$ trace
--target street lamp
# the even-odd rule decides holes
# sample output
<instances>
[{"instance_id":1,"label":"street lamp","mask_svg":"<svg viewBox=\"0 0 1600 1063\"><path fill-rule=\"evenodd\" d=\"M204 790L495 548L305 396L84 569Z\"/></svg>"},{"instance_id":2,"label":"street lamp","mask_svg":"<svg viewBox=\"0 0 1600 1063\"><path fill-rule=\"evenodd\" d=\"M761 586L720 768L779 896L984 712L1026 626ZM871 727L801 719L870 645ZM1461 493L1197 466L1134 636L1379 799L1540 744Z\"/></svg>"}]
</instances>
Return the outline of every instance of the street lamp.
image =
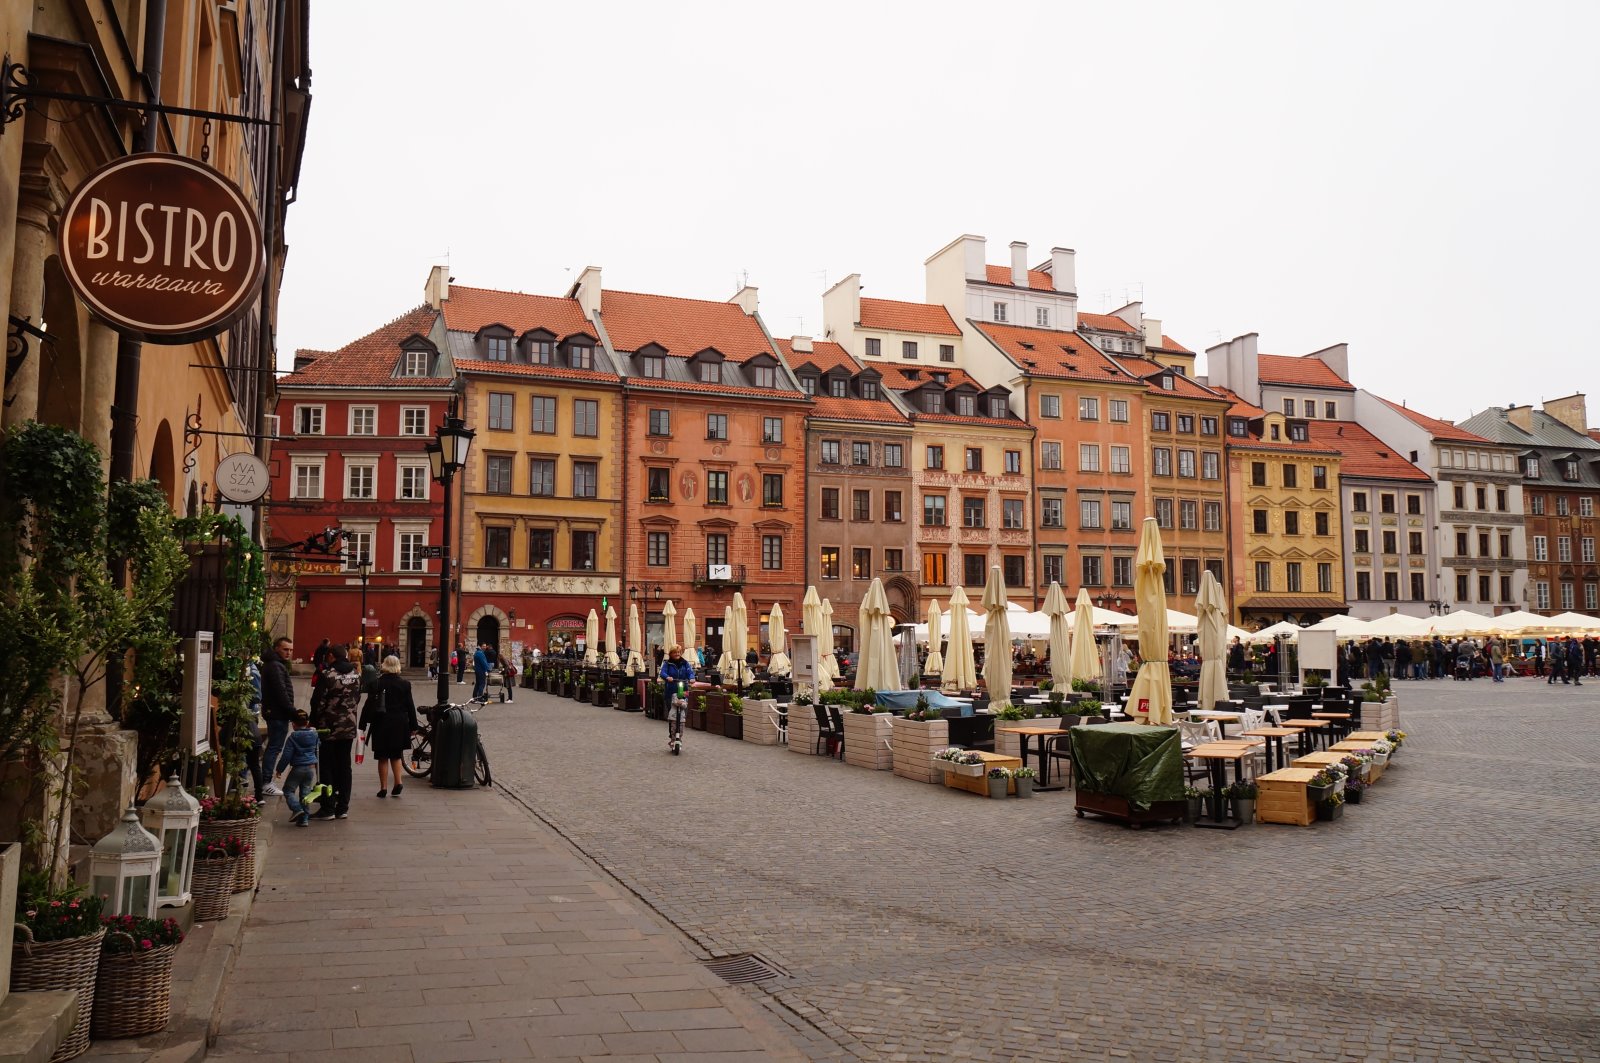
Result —
<instances>
[{"instance_id":1,"label":"street lamp","mask_svg":"<svg viewBox=\"0 0 1600 1063\"><path fill-rule=\"evenodd\" d=\"M1107 592L1099 595L1095 600L1096 605L1103 609L1119 611L1122 603L1122 599L1120 593Z\"/></svg>"},{"instance_id":2,"label":"street lamp","mask_svg":"<svg viewBox=\"0 0 1600 1063\"><path fill-rule=\"evenodd\" d=\"M662 600L663 586L655 585L652 590L650 601L653 611L661 615L661 635L662 643L660 647L661 652L659 656L652 650L649 663L653 676L659 677L660 664L665 658L667 648L664 644L666 640L665 623L665 616L654 603Z\"/></svg>"},{"instance_id":3,"label":"street lamp","mask_svg":"<svg viewBox=\"0 0 1600 1063\"><path fill-rule=\"evenodd\" d=\"M1449 611L1448 604L1440 600L1435 600L1430 603L1430 610L1435 615L1443 615Z\"/></svg>"},{"instance_id":4,"label":"street lamp","mask_svg":"<svg viewBox=\"0 0 1600 1063\"><path fill-rule=\"evenodd\" d=\"M444 423L436 428L435 440L426 445L432 477L443 489L439 592L440 666L437 689L437 708L442 711L449 706L449 680L447 644L449 630L451 573L451 486L454 475L465 466L475 434L459 416L456 401L453 397Z\"/></svg>"},{"instance_id":5,"label":"street lamp","mask_svg":"<svg viewBox=\"0 0 1600 1063\"><path fill-rule=\"evenodd\" d=\"M360 631L359 644L364 656L366 642L365 633L367 626L367 591L368 583L372 570L372 563L369 555L364 553L358 556L357 569L361 583L360 620Z\"/></svg>"}]
</instances>

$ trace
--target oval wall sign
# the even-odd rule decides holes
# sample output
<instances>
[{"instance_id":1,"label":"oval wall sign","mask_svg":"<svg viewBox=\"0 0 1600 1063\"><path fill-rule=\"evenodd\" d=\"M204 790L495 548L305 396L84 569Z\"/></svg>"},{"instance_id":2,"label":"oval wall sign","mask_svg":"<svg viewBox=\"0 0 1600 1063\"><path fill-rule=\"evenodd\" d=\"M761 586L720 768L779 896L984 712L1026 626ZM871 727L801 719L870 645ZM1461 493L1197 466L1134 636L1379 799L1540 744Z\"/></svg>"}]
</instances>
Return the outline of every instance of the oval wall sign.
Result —
<instances>
[{"instance_id":1,"label":"oval wall sign","mask_svg":"<svg viewBox=\"0 0 1600 1063\"><path fill-rule=\"evenodd\" d=\"M212 337L225 330L253 304L264 272L264 250L255 210L234 184L208 166L175 154L143 153L116 160L90 173L67 202L60 231L60 254L69 282L92 311L120 332L157 343L176 344Z\"/></svg>"},{"instance_id":2,"label":"oval wall sign","mask_svg":"<svg viewBox=\"0 0 1600 1063\"><path fill-rule=\"evenodd\" d=\"M254 502L265 494L270 480L267 466L252 454L241 452L225 456L218 463L216 473L218 491L230 501L241 504Z\"/></svg>"}]
</instances>

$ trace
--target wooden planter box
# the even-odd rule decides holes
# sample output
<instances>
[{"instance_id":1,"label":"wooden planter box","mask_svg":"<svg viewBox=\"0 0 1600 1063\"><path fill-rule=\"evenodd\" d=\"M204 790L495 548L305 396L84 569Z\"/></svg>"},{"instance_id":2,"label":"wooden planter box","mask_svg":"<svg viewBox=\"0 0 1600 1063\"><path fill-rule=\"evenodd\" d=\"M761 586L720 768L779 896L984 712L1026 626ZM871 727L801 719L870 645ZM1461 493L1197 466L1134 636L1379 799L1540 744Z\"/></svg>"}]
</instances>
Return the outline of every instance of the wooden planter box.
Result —
<instances>
[{"instance_id":1,"label":"wooden planter box","mask_svg":"<svg viewBox=\"0 0 1600 1063\"><path fill-rule=\"evenodd\" d=\"M818 728L813 706L790 704L787 748L792 752L803 755L815 755L818 735Z\"/></svg>"},{"instance_id":2,"label":"wooden planter box","mask_svg":"<svg viewBox=\"0 0 1600 1063\"><path fill-rule=\"evenodd\" d=\"M710 732L718 734L723 733L722 722L727 706L727 694L721 691L711 690L705 696L705 729Z\"/></svg>"},{"instance_id":3,"label":"wooden planter box","mask_svg":"<svg viewBox=\"0 0 1600 1063\"><path fill-rule=\"evenodd\" d=\"M995 752L1010 756L1021 757L1021 742L1024 736L1002 733L1000 728L1011 727L1059 727L1060 718L1041 716L1010 721L995 719L994 724L994 732ZM1030 744L1036 744L1035 740L1029 738Z\"/></svg>"},{"instance_id":4,"label":"wooden planter box","mask_svg":"<svg viewBox=\"0 0 1600 1063\"><path fill-rule=\"evenodd\" d=\"M1308 826L1315 820L1315 811L1307 791L1307 784L1317 773L1316 769L1290 767L1256 777L1258 796L1256 802L1256 818L1258 822Z\"/></svg>"},{"instance_id":5,"label":"wooden planter box","mask_svg":"<svg viewBox=\"0 0 1600 1063\"><path fill-rule=\"evenodd\" d=\"M743 740L745 719L743 715L728 712L723 714L722 725L722 733L724 737L736 740Z\"/></svg>"},{"instance_id":6,"label":"wooden planter box","mask_svg":"<svg viewBox=\"0 0 1600 1063\"><path fill-rule=\"evenodd\" d=\"M923 783L942 783L943 771L932 763L932 754L949 746L947 721L941 719L923 722L897 717L892 720L892 769L895 775Z\"/></svg>"},{"instance_id":7,"label":"wooden planter box","mask_svg":"<svg viewBox=\"0 0 1600 1063\"><path fill-rule=\"evenodd\" d=\"M892 734L893 714L887 713L862 714L853 712L844 714L845 748L845 760L848 764L873 770L891 770L893 766L893 754L888 742Z\"/></svg>"},{"instance_id":8,"label":"wooden planter box","mask_svg":"<svg viewBox=\"0 0 1600 1063\"><path fill-rule=\"evenodd\" d=\"M777 715L777 703L774 699L755 700L747 698L743 726L743 741L753 744L771 746L779 744L780 736Z\"/></svg>"},{"instance_id":9,"label":"wooden planter box","mask_svg":"<svg viewBox=\"0 0 1600 1063\"><path fill-rule=\"evenodd\" d=\"M1023 766L1020 758L1003 756L994 753L980 752L979 755L984 759L983 774L975 776L962 774L954 771L944 772L944 785L949 788L960 790L987 797L989 792L988 786L987 771L995 767L1005 768L1014 770ZM1015 780L1008 780L1007 794L1015 793Z\"/></svg>"}]
</instances>

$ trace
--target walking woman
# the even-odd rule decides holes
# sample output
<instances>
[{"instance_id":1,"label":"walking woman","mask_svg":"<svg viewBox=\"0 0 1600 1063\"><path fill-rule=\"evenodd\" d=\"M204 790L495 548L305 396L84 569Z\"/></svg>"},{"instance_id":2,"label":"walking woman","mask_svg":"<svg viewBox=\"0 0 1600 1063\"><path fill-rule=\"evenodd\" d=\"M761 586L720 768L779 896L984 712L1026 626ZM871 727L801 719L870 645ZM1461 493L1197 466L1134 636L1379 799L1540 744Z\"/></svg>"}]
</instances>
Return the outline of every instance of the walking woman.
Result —
<instances>
[{"instance_id":1,"label":"walking woman","mask_svg":"<svg viewBox=\"0 0 1600 1063\"><path fill-rule=\"evenodd\" d=\"M391 654L382 661L380 677L369 692L360 720L360 726L367 731L378 769L380 788L376 796L381 799L391 796L400 797L403 789L402 776L402 761L419 726L410 683L401 676L401 661Z\"/></svg>"}]
</instances>

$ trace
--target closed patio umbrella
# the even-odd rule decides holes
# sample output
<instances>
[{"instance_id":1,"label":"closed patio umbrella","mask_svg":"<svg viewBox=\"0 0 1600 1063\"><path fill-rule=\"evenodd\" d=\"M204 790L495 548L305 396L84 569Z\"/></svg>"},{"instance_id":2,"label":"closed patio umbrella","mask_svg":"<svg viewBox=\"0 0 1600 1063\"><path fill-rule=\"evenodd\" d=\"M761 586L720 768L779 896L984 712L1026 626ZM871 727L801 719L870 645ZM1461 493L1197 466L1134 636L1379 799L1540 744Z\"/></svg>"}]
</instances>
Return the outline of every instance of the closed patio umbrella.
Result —
<instances>
[{"instance_id":1,"label":"closed patio umbrella","mask_svg":"<svg viewBox=\"0 0 1600 1063\"><path fill-rule=\"evenodd\" d=\"M1157 725L1170 725L1172 697L1168 657L1169 652L1165 593L1163 579L1166 566L1158 525L1155 518L1149 517L1143 523L1140 544L1135 557L1135 598L1138 608L1138 632L1140 655L1143 662L1129 694L1128 711L1142 722Z\"/></svg>"},{"instance_id":2,"label":"closed patio umbrella","mask_svg":"<svg viewBox=\"0 0 1600 1063\"><path fill-rule=\"evenodd\" d=\"M1050 617L1049 654L1051 681L1057 691L1070 691L1072 677L1072 663L1070 634L1067 619L1068 610L1065 596L1058 582L1052 581L1047 591L1042 612Z\"/></svg>"},{"instance_id":3,"label":"closed patio umbrella","mask_svg":"<svg viewBox=\"0 0 1600 1063\"><path fill-rule=\"evenodd\" d=\"M599 640L599 621L597 612L593 608L589 611L585 627L585 651L582 663L587 667L594 667L599 663L597 648Z\"/></svg>"},{"instance_id":4,"label":"closed patio umbrella","mask_svg":"<svg viewBox=\"0 0 1600 1063\"><path fill-rule=\"evenodd\" d=\"M836 658L836 649L833 628L834 609L831 599L824 598L821 604L822 623L819 641L821 657L821 668L827 677L827 685L821 685L820 689L829 689L834 679L842 678L842 672Z\"/></svg>"},{"instance_id":5,"label":"closed patio umbrella","mask_svg":"<svg viewBox=\"0 0 1600 1063\"><path fill-rule=\"evenodd\" d=\"M629 653L624 669L629 676L644 674L645 670L644 661L639 650L642 640L640 620L637 603L630 603L628 624L629 636Z\"/></svg>"},{"instance_id":6,"label":"closed patio umbrella","mask_svg":"<svg viewBox=\"0 0 1600 1063\"><path fill-rule=\"evenodd\" d=\"M948 641L949 650L944 663L941 687L947 691L974 690L977 682L971 627L971 614L968 608L968 600L963 588L958 585L953 587L949 599L949 618L950 631Z\"/></svg>"},{"instance_id":7,"label":"closed patio umbrella","mask_svg":"<svg viewBox=\"0 0 1600 1063\"><path fill-rule=\"evenodd\" d=\"M1199 651L1202 659L1198 687L1198 702L1201 709L1213 709L1218 701L1228 699L1226 671L1226 602L1220 585L1211 571L1207 569L1202 572L1197 598Z\"/></svg>"},{"instance_id":8,"label":"closed patio umbrella","mask_svg":"<svg viewBox=\"0 0 1600 1063\"><path fill-rule=\"evenodd\" d=\"M1101 660L1094 634L1095 622L1094 608L1091 603L1086 588L1080 587L1076 601L1073 617L1074 628L1071 652L1071 676L1073 680L1082 680L1093 683L1099 683L1103 675Z\"/></svg>"},{"instance_id":9,"label":"closed patio umbrella","mask_svg":"<svg viewBox=\"0 0 1600 1063\"><path fill-rule=\"evenodd\" d=\"M771 654L768 663L768 674L776 676L788 676L793 669L786 651L785 617L780 603L774 603L769 613L768 625Z\"/></svg>"},{"instance_id":10,"label":"closed patio umbrella","mask_svg":"<svg viewBox=\"0 0 1600 1063\"><path fill-rule=\"evenodd\" d=\"M899 677L888 601L880 578L874 578L860 607L858 615L858 628L860 647L854 689L899 690L903 683Z\"/></svg>"},{"instance_id":11,"label":"closed patio umbrella","mask_svg":"<svg viewBox=\"0 0 1600 1063\"><path fill-rule=\"evenodd\" d=\"M937 601L930 600L927 612L928 644L929 650L922 674L931 675L940 675L944 667L944 659L940 648L942 639L942 619Z\"/></svg>"},{"instance_id":12,"label":"closed patio umbrella","mask_svg":"<svg viewBox=\"0 0 1600 1063\"><path fill-rule=\"evenodd\" d=\"M814 664L816 679L816 689L820 691L830 689L831 683L821 660L823 648L823 638L822 633L824 625L823 603L814 586L808 586L802 601L802 632L816 639L816 654L818 659Z\"/></svg>"},{"instance_id":13,"label":"closed patio umbrella","mask_svg":"<svg viewBox=\"0 0 1600 1063\"><path fill-rule=\"evenodd\" d=\"M662 649L664 653L674 645L679 645L676 620L677 616L677 609L671 600L667 600L663 606L663 640Z\"/></svg>"},{"instance_id":14,"label":"closed patio umbrella","mask_svg":"<svg viewBox=\"0 0 1600 1063\"><path fill-rule=\"evenodd\" d=\"M749 634L749 618L746 604L741 592L735 592L731 608L733 631L730 654L733 658L735 681L738 686L742 687L750 676L751 671L745 659L751 645Z\"/></svg>"},{"instance_id":15,"label":"closed patio umbrella","mask_svg":"<svg viewBox=\"0 0 1600 1063\"><path fill-rule=\"evenodd\" d=\"M985 662L983 671L985 686L990 698L991 709L998 711L1008 708L1012 676L1011 637L1005 589L1000 566L991 566L982 601L985 617Z\"/></svg>"},{"instance_id":16,"label":"closed patio umbrella","mask_svg":"<svg viewBox=\"0 0 1600 1063\"><path fill-rule=\"evenodd\" d=\"M617 639L617 614L614 606L608 605L606 611L606 650L604 660L607 669L617 669L621 663L619 655L616 651Z\"/></svg>"},{"instance_id":17,"label":"closed patio umbrella","mask_svg":"<svg viewBox=\"0 0 1600 1063\"><path fill-rule=\"evenodd\" d=\"M716 665L716 669L720 674L724 683L733 681L734 671L732 648L734 625L732 605L727 605L724 610L722 641L722 650Z\"/></svg>"},{"instance_id":18,"label":"closed patio umbrella","mask_svg":"<svg viewBox=\"0 0 1600 1063\"><path fill-rule=\"evenodd\" d=\"M703 667L703 658L696 646L697 640L696 617L693 607L685 609L683 622L684 626L683 643L686 658L696 667Z\"/></svg>"}]
</instances>

